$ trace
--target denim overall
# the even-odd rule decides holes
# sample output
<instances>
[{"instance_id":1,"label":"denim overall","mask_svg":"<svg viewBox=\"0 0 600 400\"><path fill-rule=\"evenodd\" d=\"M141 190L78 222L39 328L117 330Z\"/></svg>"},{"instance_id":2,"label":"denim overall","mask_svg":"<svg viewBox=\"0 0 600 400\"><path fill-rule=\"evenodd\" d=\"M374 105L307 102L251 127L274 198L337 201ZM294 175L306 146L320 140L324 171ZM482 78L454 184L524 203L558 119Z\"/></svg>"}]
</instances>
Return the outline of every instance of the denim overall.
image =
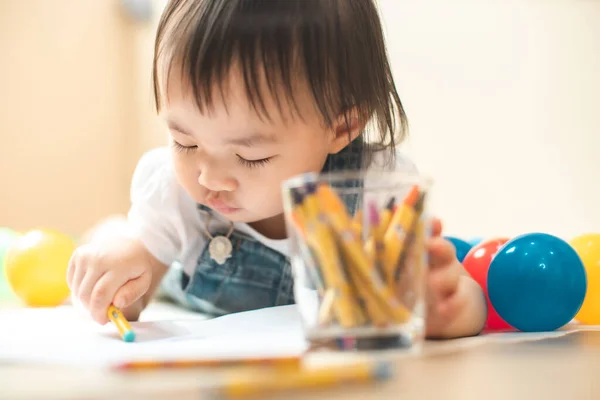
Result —
<instances>
[{"instance_id":1,"label":"denim overall","mask_svg":"<svg viewBox=\"0 0 600 400\"><path fill-rule=\"evenodd\" d=\"M293 280L290 262L287 256L263 244L255 238L234 230L229 237L233 248L231 256L224 264L219 264L210 258L208 249L209 241L205 244L192 277L187 275L177 263L171 267L161 284L160 293L194 311L216 316L267 307L294 304ZM362 169L364 145L360 137L338 153L328 156L322 172L335 172ZM343 198L350 212L354 213L359 201L358 195ZM210 208L198 204L199 212L213 212ZM361 183L352 181L346 183L345 187L356 187ZM216 230L209 233L214 236L228 233Z\"/></svg>"}]
</instances>

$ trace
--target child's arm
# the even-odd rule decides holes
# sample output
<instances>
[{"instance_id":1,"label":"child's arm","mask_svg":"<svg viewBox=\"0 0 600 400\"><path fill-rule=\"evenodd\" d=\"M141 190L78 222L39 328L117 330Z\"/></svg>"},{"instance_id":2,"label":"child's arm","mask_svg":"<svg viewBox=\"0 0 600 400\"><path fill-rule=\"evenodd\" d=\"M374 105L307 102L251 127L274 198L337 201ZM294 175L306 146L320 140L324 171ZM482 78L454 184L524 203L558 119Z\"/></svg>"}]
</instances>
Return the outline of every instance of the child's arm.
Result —
<instances>
[{"instance_id":1,"label":"child's arm","mask_svg":"<svg viewBox=\"0 0 600 400\"><path fill-rule=\"evenodd\" d=\"M189 214L197 212L194 203L184 197L172 171L167 149L159 149L147 153L139 162L132 180L131 191L131 208L126 219L106 230L99 228L90 243L83 245L75 251L68 269L67 280L73 297L89 311L94 320L102 324L108 323L107 310L111 303L120 309L129 320L136 320L147 305L169 267L182 251L182 237L190 236L185 222L192 219Z\"/></svg>"}]
</instances>

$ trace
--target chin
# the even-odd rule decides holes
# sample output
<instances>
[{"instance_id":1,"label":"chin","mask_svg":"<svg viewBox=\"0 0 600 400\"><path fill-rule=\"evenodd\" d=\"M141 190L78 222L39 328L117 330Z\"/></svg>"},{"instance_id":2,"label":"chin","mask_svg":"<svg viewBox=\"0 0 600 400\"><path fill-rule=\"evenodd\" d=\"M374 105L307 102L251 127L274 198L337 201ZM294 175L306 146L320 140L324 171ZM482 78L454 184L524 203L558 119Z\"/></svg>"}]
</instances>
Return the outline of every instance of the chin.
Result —
<instances>
[{"instance_id":1,"label":"chin","mask_svg":"<svg viewBox=\"0 0 600 400\"><path fill-rule=\"evenodd\" d=\"M236 222L250 223L258 221L264 218L257 218L256 216L244 209L240 209L232 212L228 212L219 210L212 209L216 212L223 217L231 221Z\"/></svg>"},{"instance_id":2,"label":"chin","mask_svg":"<svg viewBox=\"0 0 600 400\"><path fill-rule=\"evenodd\" d=\"M225 218L229 219L229 220L234 222L249 223L247 224L255 223L277 217L281 215L283 211L274 214L270 214L259 216L256 214L243 209L239 210L231 213L217 212Z\"/></svg>"}]
</instances>

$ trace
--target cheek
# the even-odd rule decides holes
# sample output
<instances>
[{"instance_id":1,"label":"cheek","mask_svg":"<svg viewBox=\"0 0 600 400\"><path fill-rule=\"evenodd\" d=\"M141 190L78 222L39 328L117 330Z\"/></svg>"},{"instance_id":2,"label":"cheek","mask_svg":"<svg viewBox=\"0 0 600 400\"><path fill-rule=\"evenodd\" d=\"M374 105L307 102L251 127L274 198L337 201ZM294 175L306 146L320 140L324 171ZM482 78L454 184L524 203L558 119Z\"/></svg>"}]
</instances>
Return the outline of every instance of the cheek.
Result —
<instances>
[{"instance_id":1,"label":"cheek","mask_svg":"<svg viewBox=\"0 0 600 400\"><path fill-rule=\"evenodd\" d=\"M285 171L282 177L287 179L291 176L307 172L320 172L324 164L328 154L328 149L324 144L318 141L307 142L305 143L300 143L290 150L286 167L282 172Z\"/></svg>"},{"instance_id":2,"label":"cheek","mask_svg":"<svg viewBox=\"0 0 600 400\"><path fill-rule=\"evenodd\" d=\"M187 155L178 153L174 153L172 158L173 160L174 168L178 183L182 186L187 193L196 201L200 202L204 197L204 193L202 188L198 183L198 171L194 163L189 159L190 155Z\"/></svg>"}]
</instances>

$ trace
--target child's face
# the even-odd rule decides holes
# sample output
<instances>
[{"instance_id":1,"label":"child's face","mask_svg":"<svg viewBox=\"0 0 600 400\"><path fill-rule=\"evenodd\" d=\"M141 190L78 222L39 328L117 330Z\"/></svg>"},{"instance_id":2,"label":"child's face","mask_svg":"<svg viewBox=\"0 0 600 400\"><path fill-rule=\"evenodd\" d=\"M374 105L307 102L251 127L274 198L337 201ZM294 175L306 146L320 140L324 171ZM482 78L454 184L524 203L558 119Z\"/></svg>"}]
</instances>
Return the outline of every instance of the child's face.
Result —
<instances>
[{"instance_id":1,"label":"child's face","mask_svg":"<svg viewBox=\"0 0 600 400\"><path fill-rule=\"evenodd\" d=\"M256 222L282 214L282 198L280 185L283 180L300 173L321 171L328 153L340 151L349 140L340 141L333 129L326 127L314 106L308 91L300 88L295 92L296 101L303 118L292 116L293 108L282 101L282 113L279 112L273 99L266 97L265 102L271 119L261 118L247 100L243 80L232 73L225 91L227 108L220 99L215 98L212 110L202 113L198 110L194 97L182 81L170 78L168 95L161 112L168 125L173 149L173 158L178 181L194 200L211 208L233 221ZM212 92L218 94L218 89Z\"/></svg>"}]
</instances>

